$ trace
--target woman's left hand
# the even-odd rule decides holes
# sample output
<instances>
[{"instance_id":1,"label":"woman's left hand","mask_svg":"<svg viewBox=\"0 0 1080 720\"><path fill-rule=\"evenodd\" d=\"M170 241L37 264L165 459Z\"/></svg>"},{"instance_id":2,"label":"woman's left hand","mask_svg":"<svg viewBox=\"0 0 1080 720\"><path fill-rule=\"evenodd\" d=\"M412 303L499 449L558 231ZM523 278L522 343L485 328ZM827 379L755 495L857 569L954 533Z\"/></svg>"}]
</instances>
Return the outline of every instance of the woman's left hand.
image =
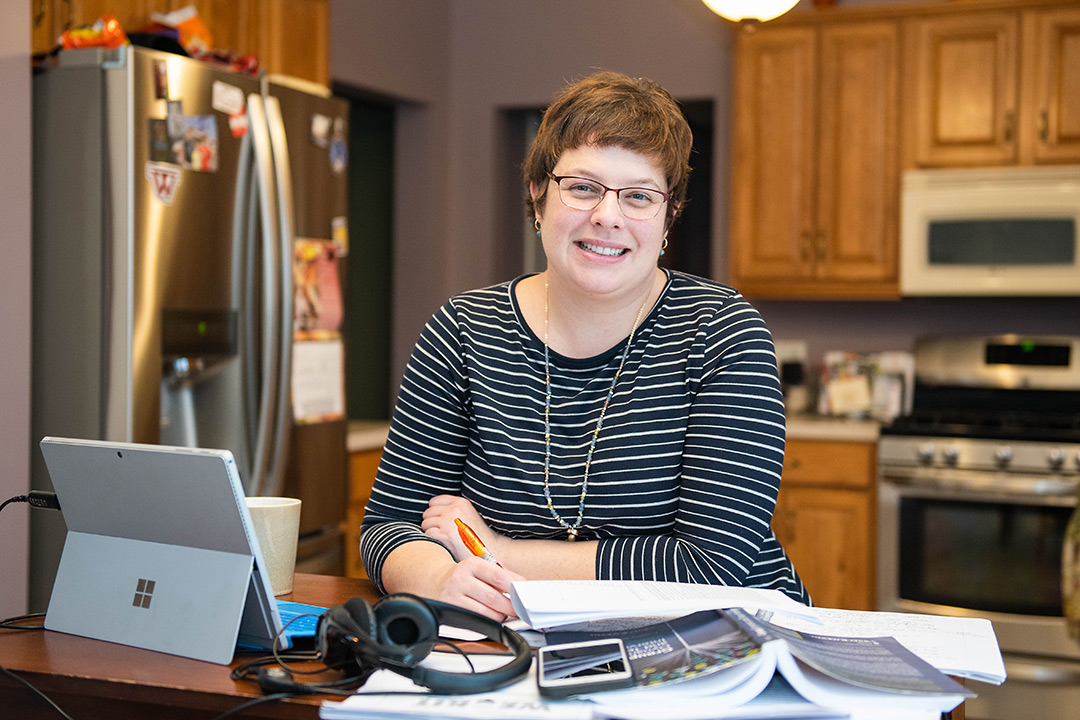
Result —
<instances>
[{"instance_id":1,"label":"woman's left hand","mask_svg":"<svg viewBox=\"0 0 1080 720\"><path fill-rule=\"evenodd\" d=\"M462 497L447 495L438 495L430 499L428 508L424 512L421 527L425 534L447 547L458 562L473 556L461 539L454 519L459 519L470 527L493 555L497 556L496 547L502 538L490 529L470 502Z\"/></svg>"}]
</instances>

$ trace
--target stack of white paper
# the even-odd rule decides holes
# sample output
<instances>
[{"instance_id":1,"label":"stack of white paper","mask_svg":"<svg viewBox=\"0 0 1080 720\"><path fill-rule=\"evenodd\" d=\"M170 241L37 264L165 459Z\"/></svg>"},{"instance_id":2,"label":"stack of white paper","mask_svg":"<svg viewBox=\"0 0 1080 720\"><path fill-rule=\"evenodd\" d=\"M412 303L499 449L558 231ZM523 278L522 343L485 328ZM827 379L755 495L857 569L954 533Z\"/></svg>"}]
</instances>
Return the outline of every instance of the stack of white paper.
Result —
<instances>
[{"instance_id":1,"label":"stack of white paper","mask_svg":"<svg viewBox=\"0 0 1080 720\"><path fill-rule=\"evenodd\" d=\"M492 692L466 695L435 695L416 685L409 679L388 670L380 670L373 674L357 694L340 701L325 701L320 708L320 719L325 720L384 720L388 718L409 718L413 720L433 720L447 718L466 720L592 720L593 706L585 700L568 700L553 702L541 699L536 683L534 666L520 681ZM463 658L455 653L435 652L426 659L423 665L451 672L468 672L469 668ZM508 656L472 655L470 659L478 672L501 666L510 660Z\"/></svg>"},{"instance_id":2,"label":"stack of white paper","mask_svg":"<svg viewBox=\"0 0 1080 720\"><path fill-rule=\"evenodd\" d=\"M608 581L571 580L567 581L521 581L512 583L510 597L517 616L535 630L605 618L688 614L695 611L740 607L752 611L763 610L818 622L816 611L777 590L652 581Z\"/></svg>"}]
</instances>

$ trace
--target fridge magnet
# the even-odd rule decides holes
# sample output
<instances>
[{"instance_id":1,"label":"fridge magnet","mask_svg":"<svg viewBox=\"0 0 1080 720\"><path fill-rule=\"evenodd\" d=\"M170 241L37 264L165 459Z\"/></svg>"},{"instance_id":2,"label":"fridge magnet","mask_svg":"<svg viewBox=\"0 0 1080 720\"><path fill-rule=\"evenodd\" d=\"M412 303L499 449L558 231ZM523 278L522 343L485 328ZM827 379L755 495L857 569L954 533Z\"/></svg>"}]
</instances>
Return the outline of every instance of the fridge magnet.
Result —
<instances>
[{"instance_id":1,"label":"fridge magnet","mask_svg":"<svg viewBox=\"0 0 1080 720\"><path fill-rule=\"evenodd\" d=\"M174 140L181 138L184 133L184 119L182 102L178 100L168 100L166 118L169 137Z\"/></svg>"},{"instance_id":2,"label":"fridge magnet","mask_svg":"<svg viewBox=\"0 0 1080 720\"><path fill-rule=\"evenodd\" d=\"M155 95L156 99L168 99L168 75L167 64L165 60L154 60Z\"/></svg>"},{"instance_id":3,"label":"fridge magnet","mask_svg":"<svg viewBox=\"0 0 1080 720\"><path fill-rule=\"evenodd\" d=\"M218 80L213 82L212 87L211 105L214 110L230 116L244 111L246 99L243 91L237 86Z\"/></svg>"},{"instance_id":4,"label":"fridge magnet","mask_svg":"<svg viewBox=\"0 0 1080 720\"><path fill-rule=\"evenodd\" d=\"M172 204L181 181L181 169L174 164L150 161L145 164L144 173L145 179L150 182L154 196L161 202L166 205Z\"/></svg>"},{"instance_id":5,"label":"fridge magnet","mask_svg":"<svg viewBox=\"0 0 1080 720\"><path fill-rule=\"evenodd\" d=\"M347 146L343 139L336 139L331 142L330 149L330 163L332 172L338 174L343 173L347 166Z\"/></svg>"},{"instance_id":6,"label":"fridge magnet","mask_svg":"<svg viewBox=\"0 0 1080 720\"><path fill-rule=\"evenodd\" d=\"M184 130L182 138L173 141L173 154L182 168L203 172L216 172L218 168L218 138L216 117L211 115L202 116L184 116Z\"/></svg>"},{"instance_id":7,"label":"fridge magnet","mask_svg":"<svg viewBox=\"0 0 1080 720\"><path fill-rule=\"evenodd\" d=\"M331 219L331 239L339 257L348 255L349 250L348 227L348 219L344 216L338 216Z\"/></svg>"},{"instance_id":8,"label":"fridge magnet","mask_svg":"<svg viewBox=\"0 0 1080 720\"><path fill-rule=\"evenodd\" d=\"M228 116L228 123L231 133L234 138L242 138L247 132L248 123L245 108L236 113Z\"/></svg>"},{"instance_id":9,"label":"fridge magnet","mask_svg":"<svg viewBox=\"0 0 1080 720\"><path fill-rule=\"evenodd\" d=\"M332 241L300 238L294 242L293 274L295 291L294 302L294 332L327 331L339 331L342 323L343 307L338 271L337 252Z\"/></svg>"},{"instance_id":10,"label":"fridge magnet","mask_svg":"<svg viewBox=\"0 0 1080 720\"><path fill-rule=\"evenodd\" d=\"M311 117L311 141L316 147L324 148L329 145L329 141L332 121L330 117L319 113L314 113Z\"/></svg>"},{"instance_id":11,"label":"fridge magnet","mask_svg":"<svg viewBox=\"0 0 1080 720\"><path fill-rule=\"evenodd\" d=\"M334 333L319 339L294 342L291 369L291 398L294 418L297 423L323 422L343 418L345 413L344 388L344 351L342 339Z\"/></svg>"},{"instance_id":12,"label":"fridge magnet","mask_svg":"<svg viewBox=\"0 0 1080 720\"><path fill-rule=\"evenodd\" d=\"M171 142L168 135L167 124L165 118L148 118L149 136L149 157L151 161L169 163L175 161L171 149Z\"/></svg>"}]
</instances>

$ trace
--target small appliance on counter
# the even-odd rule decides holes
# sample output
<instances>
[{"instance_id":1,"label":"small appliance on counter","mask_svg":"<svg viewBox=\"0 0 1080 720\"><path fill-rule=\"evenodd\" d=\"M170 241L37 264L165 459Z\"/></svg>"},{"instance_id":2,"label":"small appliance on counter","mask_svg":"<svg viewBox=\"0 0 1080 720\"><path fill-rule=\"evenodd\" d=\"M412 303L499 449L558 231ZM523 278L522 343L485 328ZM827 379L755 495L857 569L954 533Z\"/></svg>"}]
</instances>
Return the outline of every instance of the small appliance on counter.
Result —
<instances>
[{"instance_id":1,"label":"small appliance on counter","mask_svg":"<svg viewBox=\"0 0 1080 720\"><path fill-rule=\"evenodd\" d=\"M785 406L785 414L790 415L798 415L808 411L810 402L809 397L807 363L808 350L806 341L798 340L779 340L775 340L775 351Z\"/></svg>"},{"instance_id":2,"label":"small appliance on counter","mask_svg":"<svg viewBox=\"0 0 1080 720\"><path fill-rule=\"evenodd\" d=\"M817 409L820 415L860 419L872 419L887 422L902 414L910 412L914 377L914 362L911 353L896 351L861 354L842 351L829 351L823 359Z\"/></svg>"}]
</instances>

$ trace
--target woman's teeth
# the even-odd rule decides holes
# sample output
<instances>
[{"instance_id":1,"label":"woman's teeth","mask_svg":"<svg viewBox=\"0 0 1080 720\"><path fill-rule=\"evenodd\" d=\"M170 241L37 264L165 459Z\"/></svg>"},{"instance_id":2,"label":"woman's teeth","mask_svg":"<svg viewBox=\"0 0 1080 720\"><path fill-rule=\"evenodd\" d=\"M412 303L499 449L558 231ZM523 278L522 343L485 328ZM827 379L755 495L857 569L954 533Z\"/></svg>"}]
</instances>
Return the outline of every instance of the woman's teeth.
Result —
<instances>
[{"instance_id":1,"label":"woman's teeth","mask_svg":"<svg viewBox=\"0 0 1080 720\"><path fill-rule=\"evenodd\" d=\"M627 248L610 248L597 246L584 242L577 242L578 246L590 252L607 256L619 256L627 252Z\"/></svg>"}]
</instances>

